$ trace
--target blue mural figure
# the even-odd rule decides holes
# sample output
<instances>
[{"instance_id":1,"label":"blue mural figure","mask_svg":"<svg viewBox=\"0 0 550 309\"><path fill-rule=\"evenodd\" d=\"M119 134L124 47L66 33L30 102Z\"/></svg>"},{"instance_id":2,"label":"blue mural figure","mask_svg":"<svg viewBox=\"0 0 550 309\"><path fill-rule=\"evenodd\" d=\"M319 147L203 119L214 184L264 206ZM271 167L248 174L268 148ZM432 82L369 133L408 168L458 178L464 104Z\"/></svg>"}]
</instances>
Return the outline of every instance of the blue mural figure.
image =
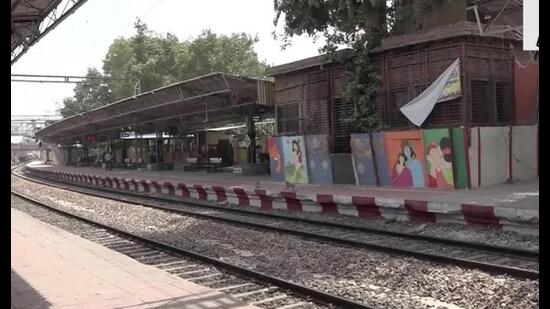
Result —
<instances>
[{"instance_id":1,"label":"blue mural figure","mask_svg":"<svg viewBox=\"0 0 550 309\"><path fill-rule=\"evenodd\" d=\"M412 173L413 183L413 187L424 187L424 177L422 164L420 160L416 159L416 155L413 150L411 146L407 143L405 143L402 148L403 148L403 153L406 158L406 165Z\"/></svg>"}]
</instances>

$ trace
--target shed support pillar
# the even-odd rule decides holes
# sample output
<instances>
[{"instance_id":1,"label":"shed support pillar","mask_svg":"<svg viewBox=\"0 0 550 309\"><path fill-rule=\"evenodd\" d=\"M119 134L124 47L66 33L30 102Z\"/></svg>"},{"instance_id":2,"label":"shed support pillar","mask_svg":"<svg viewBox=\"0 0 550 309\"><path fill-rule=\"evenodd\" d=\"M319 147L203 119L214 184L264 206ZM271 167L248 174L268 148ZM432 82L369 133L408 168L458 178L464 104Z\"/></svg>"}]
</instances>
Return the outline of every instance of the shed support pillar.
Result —
<instances>
[{"instance_id":1,"label":"shed support pillar","mask_svg":"<svg viewBox=\"0 0 550 309\"><path fill-rule=\"evenodd\" d=\"M251 108L248 114L247 119L247 129L248 135L251 141L248 151L248 158L247 163L256 163L256 133L254 120L253 115L254 117L254 108Z\"/></svg>"}]
</instances>

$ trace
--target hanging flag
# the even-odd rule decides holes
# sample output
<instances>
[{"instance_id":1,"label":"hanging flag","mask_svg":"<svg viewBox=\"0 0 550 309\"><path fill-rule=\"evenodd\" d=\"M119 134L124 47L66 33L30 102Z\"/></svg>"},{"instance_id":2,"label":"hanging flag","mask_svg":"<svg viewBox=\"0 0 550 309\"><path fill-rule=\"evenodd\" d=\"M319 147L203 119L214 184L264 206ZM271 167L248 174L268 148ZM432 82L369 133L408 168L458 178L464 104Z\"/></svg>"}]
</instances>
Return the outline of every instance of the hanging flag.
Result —
<instances>
[{"instance_id":1,"label":"hanging flag","mask_svg":"<svg viewBox=\"0 0 550 309\"><path fill-rule=\"evenodd\" d=\"M440 75L437 80L430 85L426 90L407 104L400 108L401 111L411 122L417 126L421 126L433 109L436 103L447 101L461 96L460 67L460 60L458 57L447 69L447 70Z\"/></svg>"}]
</instances>

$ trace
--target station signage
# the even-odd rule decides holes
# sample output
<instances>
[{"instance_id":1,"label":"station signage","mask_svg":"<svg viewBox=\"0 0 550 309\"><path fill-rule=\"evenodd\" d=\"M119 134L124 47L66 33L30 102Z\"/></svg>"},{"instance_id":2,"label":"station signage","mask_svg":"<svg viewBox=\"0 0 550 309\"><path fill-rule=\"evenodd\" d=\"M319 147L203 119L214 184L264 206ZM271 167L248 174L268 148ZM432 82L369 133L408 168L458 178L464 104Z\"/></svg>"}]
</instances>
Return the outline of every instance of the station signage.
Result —
<instances>
[{"instance_id":1,"label":"station signage","mask_svg":"<svg viewBox=\"0 0 550 309\"><path fill-rule=\"evenodd\" d=\"M93 134L89 134L91 135L86 135L85 138L86 141L91 142L96 142L97 140L97 135Z\"/></svg>"}]
</instances>

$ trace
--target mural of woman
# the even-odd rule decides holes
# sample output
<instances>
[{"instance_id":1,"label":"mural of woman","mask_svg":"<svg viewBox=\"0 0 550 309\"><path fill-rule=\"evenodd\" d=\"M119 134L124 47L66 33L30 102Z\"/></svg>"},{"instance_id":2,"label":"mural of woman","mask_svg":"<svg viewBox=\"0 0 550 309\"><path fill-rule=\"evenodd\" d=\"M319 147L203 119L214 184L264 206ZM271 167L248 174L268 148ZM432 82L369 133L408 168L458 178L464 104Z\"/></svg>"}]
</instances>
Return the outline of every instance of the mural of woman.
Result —
<instances>
[{"instance_id":1,"label":"mural of woman","mask_svg":"<svg viewBox=\"0 0 550 309\"><path fill-rule=\"evenodd\" d=\"M424 187L424 176L422 164L420 160L416 159L416 155L410 144L406 142L402 145L404 155L406 160L406 165L410 170L412 175L413 183L413 187Z\"/></svg>"},{"instance_id":2,"label":"mural of woman","mask_svg":"<svg viewBox=\"0 0 550 309\"><path fill-rule=\"evenodd\" d=\"M429 163L429 168L428 183L429 187L448 189L450 190L451 186L447 181L444 176L444 171L450 168L452 173L452 165L445 161L443 152L441 150L434 142L428 148L427 155L426 157Z\"/></svg>"},{"instance_id":3,"label":"mural of woman","mask_svg":"<svg viewBox=\"0 0 550 309\"><path fill-rule=\"evenodd\" d=\"M296 170L300 169L302 165L302 152L299 145L298 141L294 140L292 142L292 150L294 154L294 162Z\"/></svg>"},{"instance_id":4,"label":"mural of woman","mask_svg":"<svg viewBox=\"0 0 550 309\"><path fill-rule=\"evenodd\" d=\"M439 148L441 149L443 156L442 166L443 170L443 175L448 183L452 186L454 184L453 175L453 167L452 165L453 159L451 143L450 139L447 137L443 137L440 142L439 144Z\"/></svg>"},{"instance_id":5,"label":"mural of woman","mask_svg":"<svg viewBox=\"0 0 550 309\"><path fill-rule=\"evenodd\" d=\"M294 154L294 158L295 176L296 179L302 179L303 175L302 176L302 171L301 169L303 165L302 158L302 153L300 145L298 141L293 139L292 144L292 150Z\"/></svg>"},{"instance_id":6,"label":"mural of woman","mask_svg":"<svg viewBox=\"0 0 550 309\"><path fill-rule=\"evenodd\" d=\"M413 179L411 171L406 165L406 158L404 154L400 153L398 156L394 169L392 173L392 182L394 186L399 186L408 187L413 186Z\"/></svg>"}]
</instances>

